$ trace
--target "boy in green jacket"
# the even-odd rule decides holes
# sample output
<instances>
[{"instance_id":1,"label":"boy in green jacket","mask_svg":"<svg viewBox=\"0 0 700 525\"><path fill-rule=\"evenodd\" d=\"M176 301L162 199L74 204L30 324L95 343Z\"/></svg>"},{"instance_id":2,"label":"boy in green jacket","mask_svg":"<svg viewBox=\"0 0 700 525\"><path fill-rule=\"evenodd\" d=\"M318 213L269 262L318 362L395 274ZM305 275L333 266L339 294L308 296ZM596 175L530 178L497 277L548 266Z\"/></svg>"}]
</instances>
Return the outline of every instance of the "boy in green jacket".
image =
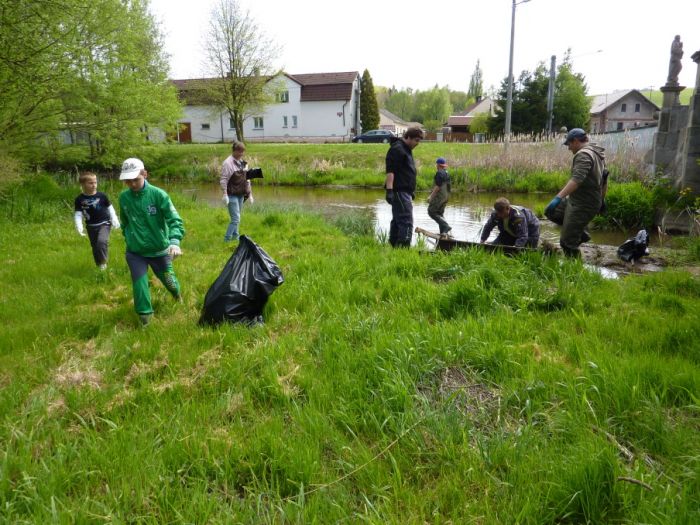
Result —
<instances>
[{"instance_id":1,"label":"boy in green jacket","mask_svg":"<svg viewBox=\"0 0 700 525\"><path fill-rule=\"evenodd\" d=\"M129 187L119 195L121 224L126 243L126 260L131 273L135 309L143 325L148 325L153 314L147 273L149 266L175 299L181 301L180 286L173 269L172 260L182 254L179 244L185 233L183 222L166 192L146 182L148 174L141 159L129 158L122 165L120 179Z\"/></svg>"}]
</instances>

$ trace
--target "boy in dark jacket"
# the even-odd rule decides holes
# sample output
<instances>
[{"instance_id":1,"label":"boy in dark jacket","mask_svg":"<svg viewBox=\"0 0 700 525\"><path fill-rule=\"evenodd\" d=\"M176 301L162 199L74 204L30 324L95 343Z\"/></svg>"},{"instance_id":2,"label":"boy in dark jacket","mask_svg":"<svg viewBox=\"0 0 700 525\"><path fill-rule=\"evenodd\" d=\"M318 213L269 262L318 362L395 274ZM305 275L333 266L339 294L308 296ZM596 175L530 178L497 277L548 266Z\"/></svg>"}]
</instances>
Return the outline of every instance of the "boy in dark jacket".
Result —
<instances>
[{"instance_id":1,"label":"boy in dark jacket","mask_svg":"<svg viewBox=\"0 0 700 525\"><path fill-rule=\"evenodd\" d=\"M83 225L84 218L87 228L87 234L91 244L93 256L96 265L102 270L107 269L109 239L111 228L120 229L120 223L113 207L108 197L103 193L97 191L97 176L93 173L88 172L80 174L79 181L82 192L74 201L74 224L79 235L85 236Z\"/></svg>"},{"instance_id":2,"label":"boy in dark jacket","mask_svg":"<svg viewBox=\"0 0 700 525\"><path fill-rule=\"evenodd\" d=\"M131 274L135 309L143 325L148 325L153 314L147 273L149 266L177 301L181 300L179 283L173 269L172 260L182 253L179 244L185 233L183 222L166 192L146 182L147 173L141 160L132 157L123 162L120 178L129 187L119 195L121 223L126 242L126 258Z\"/></svg>"},{"instance_id":3,"label":"boy in dark jacket","mask_svg":"<svg viewBox=\"0 0 700 525\"><path fill-rule=\"evenodd\" d=\"M428 200L428 214L438 224L441 235L447 237L452 229L444 218L444 211L450 195L451 189L451 183L449 175L447 171L447 163L444 157L439 157L436 161L437 171L434 178L434 185Z\"/></svg>"}]
</instances>

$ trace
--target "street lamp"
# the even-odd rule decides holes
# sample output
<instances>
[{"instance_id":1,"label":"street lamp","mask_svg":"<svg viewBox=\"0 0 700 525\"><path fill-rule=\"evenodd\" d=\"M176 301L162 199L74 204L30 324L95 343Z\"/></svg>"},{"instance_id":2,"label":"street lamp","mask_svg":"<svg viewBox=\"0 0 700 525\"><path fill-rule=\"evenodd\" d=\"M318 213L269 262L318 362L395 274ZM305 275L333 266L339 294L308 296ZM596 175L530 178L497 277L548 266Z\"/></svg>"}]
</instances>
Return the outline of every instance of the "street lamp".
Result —
<instances>
[{"instance_id":1,"label":"street lamp","mask_svg":"<svg viewBox=\"0 0 700 525\"><path fill-rule=\"evenodd\" d=\"M507 147L510 140L511 128L512 101L513 83L513 66L514 44L514 30L516 6L523 3L529 2L531 0L521 0L517 3L516 0L512 0L512 10L511 33L510 46L509 69L508 83L507 100L505 122L505 143Z\"/></svg>"},{"instance_id":2,"label":"street lamp","mask_svg":"<svg viewBox=\"0 0 700 525\"><path fill-rule=\"evenodd\" d=\"M545 131L549 133L553 132L552 126L553 122L553 113L554 95L556 72L556 55L551 55L550 75L548 88L547 105L547 121ZM577 55L569 58L571 59L603 52L603 49L597 50Z\"/></svg>"}]
</instances>

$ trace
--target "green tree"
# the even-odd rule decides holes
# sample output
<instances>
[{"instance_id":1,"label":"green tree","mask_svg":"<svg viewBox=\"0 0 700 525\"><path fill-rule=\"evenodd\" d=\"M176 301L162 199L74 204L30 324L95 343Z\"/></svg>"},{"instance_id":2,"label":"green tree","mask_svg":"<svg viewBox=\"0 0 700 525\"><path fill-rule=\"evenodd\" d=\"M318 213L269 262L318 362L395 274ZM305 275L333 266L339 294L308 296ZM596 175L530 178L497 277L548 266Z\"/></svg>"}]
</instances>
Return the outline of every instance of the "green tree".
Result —
<instances>
[{"instance_id":1,"label":"green tree","mask_svg":"<svg viewBox=\"0 0 700 525\"><path fill-rule=\"evenodd\" d=\"M416 103L419 115L418 121L422 122L425 127L432 131L437 131L444 125L452 111L452 107L450 101L450 94L447 87L440 88L437 85L430 90L416 93Z\"/></svg>"},{"instance_id":2,"label":"green tree","mask_svg":"<svg viewBox=\"0 0 700 525\"><path fill-rule=\"evenodd\" d=\"M547 115L547 97L549 78L547 70L543 63L539 63L534 72L523 71L513 87L511 122L511 133L539 133L543 131L546 123ZM502 83L497 99L496 115L489 120L489 133L502 134L505 128L505 114L507 102L507 93L508 81L506 77Z\"/></svg>"},{"instance_id":3,"label":"green tree","mask_svg":"<svg viewBox=\"0 0 700 525\"><path fill-rule=\"evenodd\" d=\"M0 149L11 155L33 155L32 160L43 160L47 151L36 146L55 143L60 131L88 136L93 157L105 163L116 163L131 146L143 142L153 128L166 129L174 124L181 111L174 88L167 78L167 68L157 27L147 10L147 2L140 0L56 0L37 3L30 0L18 0L4 4L0 11L0 90L2 97L0 108Z\"/></svg>"},{"instance_id":4,"label":"green tree","mask_svg":"<svg viewBox=\"0 0 700 525\"><path fill-rule=\"evenodd\" d=\"M587 128L590 118L591 101L587 95L587 87L583 75L573 72L568 50L565 58L558 68L555 84L554 109L554 130L564 126L570 129L576 127Z\"/></svg>"},{"instance_id":5,"label":"green tree","mask_svg":"<svg viewBox=\"0 0 700 525\"><path fill-rule=\"evenodd\" d=\"M388 90L385 106L386 109L403 119L408 121L415 120L413 117L416 109L415 95L412 89L410 88L399 90L393 87Z\"/></svg>"},{"instance_id":6,"label":"green tree","mask_svg":"<svg viewBox=\"0 0 700 525\"><path fill-rule=\"evenodd\" d=\"M469 131L472 133L487 133L489 130L489 124L490 114L487 112L477 114L473 117L469 126Z\"/></svg>"},{"instance_id":7,"label":"green tree","mask_svg":"<svg viewBox=\"0 0 700 525\"><path fill-rule=\"evenodd\" d=\"M475 101L474 97L470 97L467 93L460 91L449 91L449 95L450 103L452 107L454 112L459 112L463 111L466 107Z\"/></svg>"},{"instance_id":8,"label":"green tree","mask_svg":"<svg viewBox=\"0 0 700 525\"><path fill-rule=\"evenodd\" d=\"M469 87L467 94L469 98L476 100L483 96L484 89L483 88L483 75L482 71L480 67L480 62L478 59L475 68L471 76Z\"/></svg>"},{"instance_id":9,"label":"green tree","mask_svg":"<svg viewBox=\"0 0 700 525\"><path fill-rule=\"evenodd\" d=\"M228 112L239 140L244 140L243 124L245 119L261 111L265 105L272 101L278 88L274 86L268 89L268 80L276 73L273 64L279 55L279 47L263 33L248 11L243 12L237 0L218 0L211 12L204 47L206 66L213 78L202 83L202 89L215 105Z\"/></svg>"},{"instance_id":10,"label":"green tree","mask_svg":"<svg viewBox=\"0 0 700 525\"><path fill-rule=\"evenodd\" d=\"M368 70L365 69L361 78L360 113L360 117L362 130L369 130L376 129L379 125L380 118L378 104L372 79Z\"/></svg>"}]
</instances>

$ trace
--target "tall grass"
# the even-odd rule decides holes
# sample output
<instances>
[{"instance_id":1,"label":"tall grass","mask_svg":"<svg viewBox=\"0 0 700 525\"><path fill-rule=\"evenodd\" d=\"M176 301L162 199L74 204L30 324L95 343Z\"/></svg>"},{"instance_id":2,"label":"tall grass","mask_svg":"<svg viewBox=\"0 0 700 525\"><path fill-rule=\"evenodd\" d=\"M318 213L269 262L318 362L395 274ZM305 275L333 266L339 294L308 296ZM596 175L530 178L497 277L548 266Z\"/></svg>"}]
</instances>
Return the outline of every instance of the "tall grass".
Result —
<instances>
[{"instance_id":1,"label":"tall grass","mask_svg":"<svg viewBox=\"0 0 700 525\"><path fill-rule=\"evenodd\" d=\"M548 190L570 172L571 154L557 141L536 143L515 143L505 150L502 144L423 143L413 151L419 173L419 184L426 187L430 186L435 170L435 160L439 155L447 158L458 190L482 189L478 178L495 176L506 172L510 178L508 190L531 191L531 184L524 181L534 175L541 180L535 187ZM261 166L266 174L261 183L303 185L345 185L380 186L384 183L385 156L388 146L383 144L263 144L253 143L248 146L247 157L250 164ZM143 159L152 176L164 180L192 179L209 180L218 176L221 164L230 151L230 146L222 144L176 145L161 144L142 147L135 151L125 152L125 156L138 156ZM643 179L646 173L641 152L623 148L609 157L614 179L626 181ZM76 147L62 149L47 165L54 170L75 171L76 167L90 166L86 150ZM101 170L115 173L118 167L103 166ZM550 176L553 181L541 182Z\"/></svg>"},{"instance_id":2,"label":"tall grass","mask_svg":"<svg viewBox=\"0 0 700 525\"><path fill-rule=\"evenodd\" d=\"M87 243L73 232L69 210L44 221L9 214L0 203L1 294L0 393L0 522L292 523L694 523L700 519L698 404L699 387L700 283L688 273L676 272L608 281L575 262L533 254L514 259L475 251L427 254L412 250L393 250L367 236L364 218L349 218L334 225L296 208L251 207L244 212L241 227L279 263L287 280L269 299L264 326L203 328L196 324L204 295L232 251L220 241L228 220L225 210L202 207L183 195L172 195L187 228L182 257L174 264L183 286L184 304L174 303L162 287L153 282L155 319L143 330L132 310L130 285L119 231L112 235L110 269L105 273L94 269ZM50 206L61 199L60 189L35 204ZM650 485L652 492L622 477Z\"/></svg>"}]
</instances>

